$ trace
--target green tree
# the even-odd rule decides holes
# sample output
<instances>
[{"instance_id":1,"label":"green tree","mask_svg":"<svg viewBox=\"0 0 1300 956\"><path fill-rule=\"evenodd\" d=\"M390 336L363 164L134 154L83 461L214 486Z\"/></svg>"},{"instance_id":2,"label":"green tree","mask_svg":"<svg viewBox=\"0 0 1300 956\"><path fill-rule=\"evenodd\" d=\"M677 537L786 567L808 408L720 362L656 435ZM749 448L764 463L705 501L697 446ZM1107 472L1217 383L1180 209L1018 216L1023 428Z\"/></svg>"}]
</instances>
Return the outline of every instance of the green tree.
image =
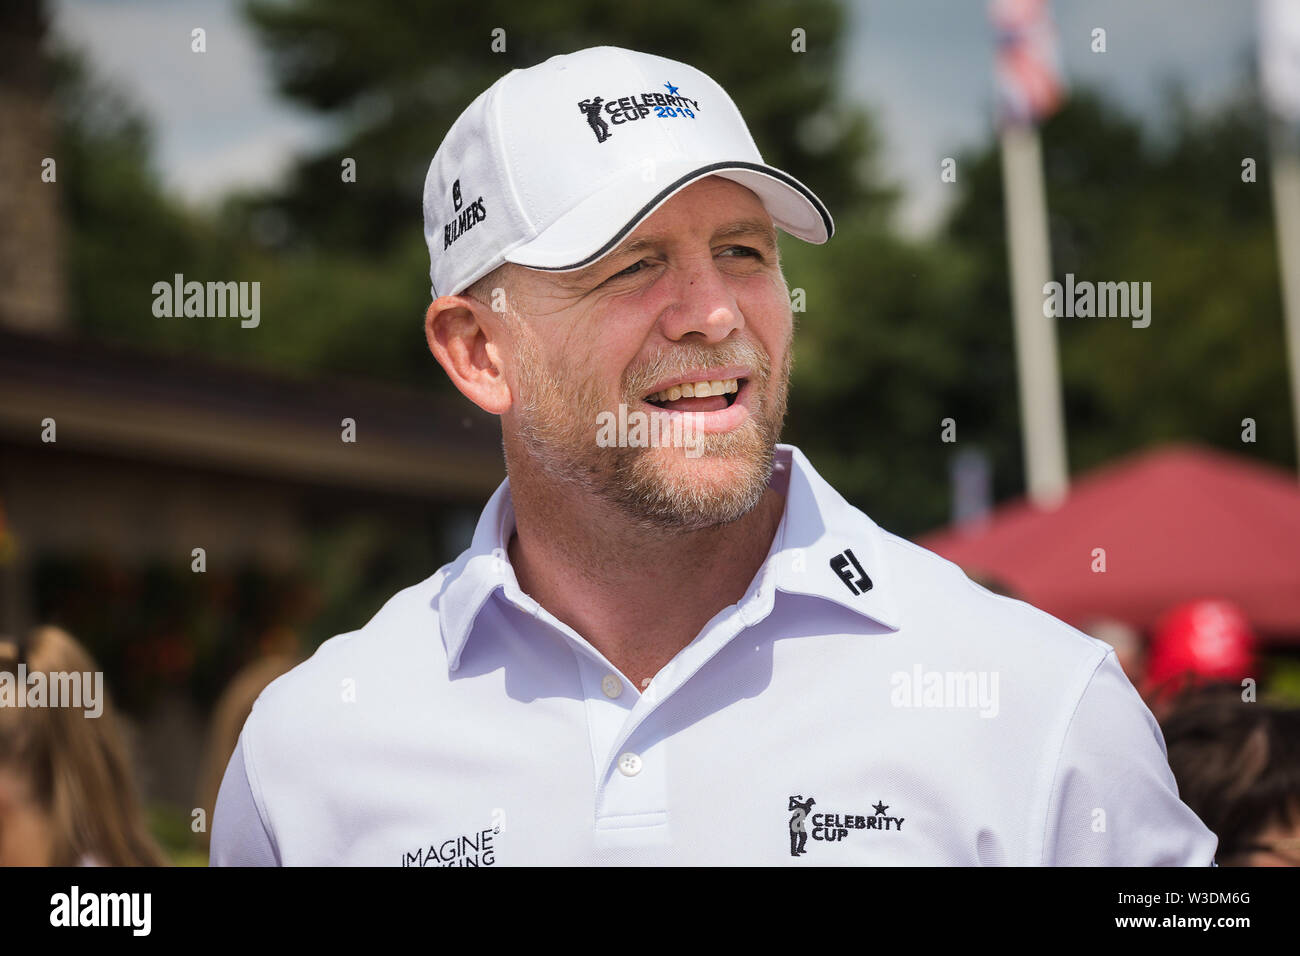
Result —
<instances>
[{"instance_id":1,"label":"green tree","mask_svg":"<svg viewBox=\"0 0 1300 956\"><path fill-rule=\"evenodd\" d=\"M185 339L197 331L195 324L160 323L151 313L153 284L177 272L192 271L196 260L205 257L203 228L162 194L149 158L151 142L145 119L125 97L93 75L79 54L62 48L50 55L58 129L59 180L69 242L67 270L71 319L77 327L96 336L146 342L162 349L196 344Z\"/></svg>"},{"instance_id":2,"label":"green tree","mask_svg":"<svg viewBox=\"0 0 1300 956\"><path fill-rule=\"evenodd\" d=\"M225 227L231 236L253 236L268 217L277 224L275 280L263 288L267 308L299 327L292 341L322 366L440 388L450 387L422 349L421 317L428 302L427 262L418 206L431 157L455 118L482 90L511 69L532 66L552 55L601 44L631 47L698 64L734 95L766 159L798 176L822 196L841 225L859 218L883 228L894 198L875 170L876 138L865 114L841 101L836 86L846 14L835 0L795 3L788 0L700 5L674 0L648 7L635 5L485 2L458 9L454 19L435 4L358 5L340 0L293 0L287 3L255 1L245 9L271 54L282 94L339 122L339 141L296 165L283 191L240 197L227 208ZM344 183L340 174L344 157L356 160L357 181ZM804 30L808 52L792 51L794 30ZM493 52L494 29L504 30L504 52Z\"/></svg>"},{"instance_id":3,"label":"green tree","mask_svg":"<svg viewBox=\"0 0 1300 956\"><path fill-rule=\"evenodd\" d=\"M1197 114L1174 95L1164 137L1144 137L1137 121L1087 91L1080 91L1042 130L1054 278L1151 282L1152 322L1139 330L1123 319L1058 319L1071 470L1075 474L1158 441L1194 440L1294 468L1277 261L1268 188L1262 110L1248 93L1208 114ZM908 535L949 521L948 464L954 450L976 444L991 455L996 499L1022 494L1024 487L1000 158L993 140L959 160L958 200L936 239L913 244L849 225L824 250L793 246L785 254L791 284L807 287L808 311L796 342L797 371L789 431L846 495L889 529ZM1257 445L1241 443L1241 419L1251 417L1259 424ZM1242 182L1242 157L1259 160L1260 182ZM955 418L958 445L940 443L940 421Z\"/></svg>"},{"instance_id":4,"label":"green tree","mask_svg":"<svg viewBox=\"0 0 1300 956\"><path fill-rule=\"evenodd\" d=\"M1043 127L1043 143L1054 280L1072 272L1077 280L1151 282L1150 327L1136 328L1121 318L1060 318L1058 324L1071 470L1076 473L1155 442L1192 439L1294 468L1277 260L1269 192L1263 111L1251 91L1209 113L1199 115L1175 94L1169 98L1169 126L1163 137L1143 137L1137 121L1084 90ZM944 236L976 264L968 308L993 330L1004 329L1006 346L989 356L998 362L998 379L1014 386L1001 171L995 147L962 159L962 191ZM1241 419L1256 418L1259 438L1255 446L1241 443ZM1242 158L1258 160L1259 182L1242 181Z\"/></svg>"},{"instance_id":5,"label":"green tree","mask_svg":"<svg viewBox=\"0 0 1300 956\"><path fill-rule=\"evenodd\" d=\"M871 164L876 142L865 115L841 102L836 84L845 32L845 10L834 0L731 0L703 5L684 0L665 0L651 5L597 3L592 0L522 3L493 0L458 6L453 17L443 5L417 3L357 4L348 0L252 0L245 9L271 54L281 91L296 102L340 120L340 142L299 164L288 189L272 200L286 215L296 245L341 248L355 254L380 255L419 231L419 199L430 159L453 121L478 94L511 69L533 66L551 56L597 45L625 46L696 64L723 85L738 103L766 159L809 183L839 216L886 212L890 194L880 185ZM357 160L357 182L341 183L341 158ZM792 32L805 31L807 52L792 51ZM505 50L493 51L494 35Z\"/></svg>"}]
</instances>

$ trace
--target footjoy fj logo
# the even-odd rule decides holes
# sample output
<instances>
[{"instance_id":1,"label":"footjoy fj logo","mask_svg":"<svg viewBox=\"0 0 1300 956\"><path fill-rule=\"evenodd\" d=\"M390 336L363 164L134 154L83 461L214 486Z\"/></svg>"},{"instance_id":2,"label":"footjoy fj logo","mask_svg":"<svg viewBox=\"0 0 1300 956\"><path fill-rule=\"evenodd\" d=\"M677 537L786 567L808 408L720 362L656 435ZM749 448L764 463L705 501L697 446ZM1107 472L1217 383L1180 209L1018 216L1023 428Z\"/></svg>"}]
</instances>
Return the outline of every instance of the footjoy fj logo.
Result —
<instances>
[{"instance_id":1,"label":"footjoy fj logo","mask_svg":"<svg viewBox=\"0 0 1300 956\"><path fill-rule=\"evenodd\" d=\"M450 867L454 866L467 867L492 866L495 862L494 837L501 833L500 825L478 831L469 835L464 835L403 853L401 865L405 867Z\"/></svg>"},{"instance_id":2,"label":"footjoy fj logo","mask_svg":"<svg viewBox=\"0 0 1300 956\"><path fill-rule=\"evenodd\" d=\"M836 555L830 559L830 567L854 595L859 595L871 589L873 584L850 548Z\"/></svg>"},{"instance_id":3,"label":"footjoy fj logo","mask_svg":"<svg viewBox=\"0 0 1300 956\"><path fill-rule=\"evenodd\" d=\"M879 801L873 806L874 814L811 813L817 801L811 796L794 795L789 797L787 809L792 812L789 822L791 856L796 857L807 853L807 844L810 833L814 841L837 843L846 840L852 831L901 831L905 818L888 815L889 806Z\"/></svg>"},{"instance_id":4,"label":"footjoy fj logo","mask_svg":"<svg viewBox=\"0 0 1300 956\"><path fill-rule=\"evenodd\" d=\"M456 180L453 184L452 194L454 210L459 212L458 216L444 226L444 250L470 229L486 218L484 199L481 195L466 208L462 209L463 203L462 199L460 181Z\"/></svg>"},{"instance_id":5,"label":"footjoy fj logo","mask_svg":"<svg viewBox=\"0 0 1300 956\"><path fill-rule=\"evenodd\" d=\"M619 125L647 117L652 109L659 118L672 118L695 119L700 108L698 101L679 94L679 89L670 82L665 82L667 93L651 92L639 92L615 98L597 96L582 100L577 104L579 111L583 113L598 143L604 143L611 137L610 124ZM609 123L602 116L602 111L609 116Z\"/></svg>"}]
</instances>

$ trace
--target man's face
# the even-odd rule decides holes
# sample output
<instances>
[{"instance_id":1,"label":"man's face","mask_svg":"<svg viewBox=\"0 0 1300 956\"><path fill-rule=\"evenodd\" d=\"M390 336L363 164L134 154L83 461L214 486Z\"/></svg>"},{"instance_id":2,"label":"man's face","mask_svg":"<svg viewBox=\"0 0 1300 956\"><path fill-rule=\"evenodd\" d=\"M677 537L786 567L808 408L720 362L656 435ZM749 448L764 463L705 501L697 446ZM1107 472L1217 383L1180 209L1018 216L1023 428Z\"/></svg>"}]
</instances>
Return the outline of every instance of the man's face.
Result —
<instances>
[{"instance_id":1,"label":"man's face","mask_svg":"<svg viewBox=\"0 0 1300 956\"><path fill-rule=\"evenodd\" d=\"M512 354L507 373L514 403L505 416L505 438L552 480L576 484L645 526L695 530L738 519L756 506L766 487L786 407L793 319L770 217L754 193L734 182L712 176L687 187L664 204L610 254L584 270L562 273L516 269ZM724 382L723 394L684 397L702 382Z\"/></svg>"}]
</instances>

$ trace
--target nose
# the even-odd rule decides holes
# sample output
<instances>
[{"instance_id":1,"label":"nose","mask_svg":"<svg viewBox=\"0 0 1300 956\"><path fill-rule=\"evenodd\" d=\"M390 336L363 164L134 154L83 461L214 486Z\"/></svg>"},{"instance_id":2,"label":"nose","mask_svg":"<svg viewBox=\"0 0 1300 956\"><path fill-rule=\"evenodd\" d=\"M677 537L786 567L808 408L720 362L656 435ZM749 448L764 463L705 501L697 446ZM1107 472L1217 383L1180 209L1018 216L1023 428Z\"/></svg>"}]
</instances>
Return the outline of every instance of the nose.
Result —
<instances>
[{"instance_id":1,"label":"nose","mask_svg":"<svg viewBox=\"0 0 1300 956\"><path fill-rule=\"evenodd\" d=\"M740 307L733 292L711 255L695 260L669 272L672 301L661 313L661 329L664 336L673 341L677 341L693 333L701 335L709 343L721 342L736 329L743 328L744 322Z\"/></svg>"}]
</instances>

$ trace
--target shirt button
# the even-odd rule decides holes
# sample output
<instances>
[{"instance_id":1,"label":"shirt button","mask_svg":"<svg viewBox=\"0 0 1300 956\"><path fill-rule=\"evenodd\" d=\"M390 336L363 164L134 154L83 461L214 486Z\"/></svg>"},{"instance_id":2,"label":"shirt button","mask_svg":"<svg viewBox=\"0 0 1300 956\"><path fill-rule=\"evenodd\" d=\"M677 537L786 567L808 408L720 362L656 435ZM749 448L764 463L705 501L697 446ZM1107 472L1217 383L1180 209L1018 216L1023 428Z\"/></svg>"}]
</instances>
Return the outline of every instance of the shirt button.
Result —
<instances>
[{"instance_id":1,"label":"shirt button","mask_svg":"<svg viewBox=\"0 0 1300 956\"><path fill-rule=\"evenodd\" d=\"M618 763L618 768L623 775L630 777L637 775L640 771L642 767L642 759L635 753L627 752L620 756Z\"/></svg>"},{"instance_id":2,"label":"shirt button","mask_svg":"<svg viewBox=\"0 0 1300 956\"><path fill-rule=\"evenodd\" d=\"M612 699L619 697L622 691L622 681L616 676L612 674L607 674L602 680L601 687L604 694L608 697Z\"/></svg>"}]
</instances>

